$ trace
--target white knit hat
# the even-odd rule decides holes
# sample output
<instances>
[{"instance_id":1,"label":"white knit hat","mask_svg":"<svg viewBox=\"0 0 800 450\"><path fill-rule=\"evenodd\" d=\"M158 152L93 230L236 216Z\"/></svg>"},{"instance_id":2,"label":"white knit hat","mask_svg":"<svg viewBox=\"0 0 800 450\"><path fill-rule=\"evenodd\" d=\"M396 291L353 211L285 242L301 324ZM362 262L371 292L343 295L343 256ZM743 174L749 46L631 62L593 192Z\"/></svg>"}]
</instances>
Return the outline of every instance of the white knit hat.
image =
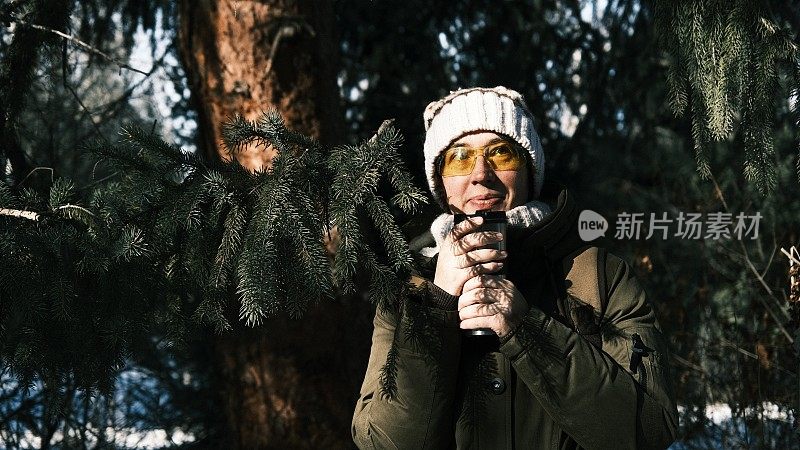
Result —
<instances>
[{"instance_id":1,"label":"white knit hat","mask_svg":"<svg viewBox=\"0 0 800 450\"><path fill-rule=\"evenodd\" d=\"M544 156L539 137L534 127L533 118L519 92L499 86L494 88L470 88L453 91L445 97L428 105L424 113L426 135L424 144L425 168L430 190L436 200L445 210L449 210L441 181L437 179L434 162L438 155L464 134L479 131L490 131L510 137L529 152L534 173L531 183L533 198L538 198L544 181Z\"/></svg>"}]
</instances>

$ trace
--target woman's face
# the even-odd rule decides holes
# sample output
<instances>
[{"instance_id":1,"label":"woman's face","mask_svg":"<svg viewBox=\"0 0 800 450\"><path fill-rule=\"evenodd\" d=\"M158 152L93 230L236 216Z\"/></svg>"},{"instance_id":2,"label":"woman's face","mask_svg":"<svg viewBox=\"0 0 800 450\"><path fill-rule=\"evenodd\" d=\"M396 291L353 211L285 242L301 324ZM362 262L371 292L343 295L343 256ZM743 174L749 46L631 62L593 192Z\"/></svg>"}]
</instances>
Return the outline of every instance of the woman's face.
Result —
<instances>
[{"instance_id":1,"label":"woman's face","mask_svg":"<svg viewBox=\"0 0 800 450\"><path fill-rule=\"evenodd\" d=\"M479 210L505 211L527 203L528 183L527 168L524 164L517 170L505 170L495 172L483 156L478 156L472 173L466 175L450 176L441 178L451 212L456 213L473 213ZM485 146L504 137L492 132L476 132L464 135L450 145L453 146L461 144L472 147L480 147Z\"/></svg>"}]
</instances>

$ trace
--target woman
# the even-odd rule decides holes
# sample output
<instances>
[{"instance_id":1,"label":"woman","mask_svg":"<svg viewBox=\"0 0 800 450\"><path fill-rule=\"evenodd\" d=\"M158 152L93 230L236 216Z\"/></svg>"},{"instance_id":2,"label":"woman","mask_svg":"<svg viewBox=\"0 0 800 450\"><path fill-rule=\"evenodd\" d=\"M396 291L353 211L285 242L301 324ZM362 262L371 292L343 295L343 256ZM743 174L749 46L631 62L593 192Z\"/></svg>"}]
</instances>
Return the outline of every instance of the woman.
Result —
<instances>
[{"instance_id":1,"label":"woman","mask_svg":"<svg viewBox=\"0 0 800 450\"><path fill-rule=\"evenodd\" d=\"M425 164L431 193L446 211L433 222L427 248L420 249L422 298L410 304L422 310L437 341L435 346L421 346L401 332L415 315L377 311L370 360L353 419L352 435L359 448L476 448L493 449L584 448L615 449L666 448L676 437L677 411L669 383L667 348L652 309L630 267L617 257L579 240L577 233L577 208L567 189L554 182L544 183L544 157L531 115L519 93L503 87L462 89L428 105L425 112ZM508 218L507 253L489 248L503 237L478 230L481 220L468 220L453 226L453 214L480 210L505 211ZM463 330L492 329L495 339L471 336ZM384 383L395 387L393 396L386 396ZM491 275L505 267L506 277ZM395 356L386 364L391 347Z\"/></svg>"}]
</instances>

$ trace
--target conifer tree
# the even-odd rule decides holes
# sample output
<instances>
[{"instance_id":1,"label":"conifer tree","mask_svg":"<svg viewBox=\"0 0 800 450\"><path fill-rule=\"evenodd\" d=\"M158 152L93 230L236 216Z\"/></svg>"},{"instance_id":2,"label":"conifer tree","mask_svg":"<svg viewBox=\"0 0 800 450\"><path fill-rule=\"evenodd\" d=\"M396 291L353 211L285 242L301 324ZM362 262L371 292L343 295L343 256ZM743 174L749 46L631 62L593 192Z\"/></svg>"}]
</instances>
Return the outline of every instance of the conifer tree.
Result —
<instances>
[{"instance_id":1,"label":"conifer tree","mask_svg":"<svg viewBox=\"0 0 800 450\"><path fill-rule=\"evenodd\" d=\"M777 434L753 428L767 404L785 410L796 403L796 356L787 345L797 323L785 323L779 300L785 280L780 255L770 256L774 243L794 245L797 234L798 194L782 150L797 144L797 123L786 124L797 68L790 57L775 57L770 70L768 51L781 55L779 34L797 43L797 2L593 2L592 20L582 18L587 2L524 1L516 2L469 1L441 5L406 1L335 3L343 40L329 39L332 46L341 45L344 63L339 73L350 129L363 134L387 116L396 117L406 136L421 136L419 114L427 101L455 87L476 84L514 86L531 100L548 156L548 176L563 177L588 204L606 205L610 212L619 204L639 210L763 211L773 226L743 248L686 241L644 241L616 247L625 260L633 261L658 306L676 358L672 362L688 435L713 428L705 414L707 404L724 402L749 422L732 435L771 443ZM72 368L87 386L112 374L102 367L125 362L114 355L136 355L141 350L132 346L141 324L178 339L195 319L221 328L248 323L262 329L270 316L284 322L303 308L261 296L257 270L237 270L244 248L255 248L246 227L262 220L253 216L257 184L237 168L197 160L165 174L166 185L139 157L163 161L153 146L129 142L92 146L104 161L97 168L120 167L119 181L87 188L87 171L71 170L74 183L32 184L44 171L28 177L31 167L79 154L71 144L48 156L28 138L21 142L5 141L0 149L0 169L12 165L0 204L0 280L6 288L0 295L0 357L22 375L48 377L48 391L66 393L76 385L66 372ZM389 261L390 249L375 226L386 210L369 204L374 193L355 194L352 189L363 187L354 175L339 173L326 181L345 186L339 199L322 190L321 211L301 212L305 231L341 221L351 257L332 261L327 288L373 287L373 299L389 298L379 290L400 280L404 259ZM37 73L36 58L60 69L61 40L51 33L36 33L14 21L15 16L59 31L66 20L57 1L0 1L2 19L0 104L7 128L24 136L24 117L16 113L34 102L25 82ZM86 0L74 8L81 27L70 31L96 46L125 53L111 38L118 32L108 13L122 12L125 42L132 40L141 10L145 29L152 28L156 10L165 4L166 27L177 27L176 3L185 14L199 12L195 2ZM276 45L273 73L295 67L298 44L314 43L302 20L294 38L279 40L264 27L267 37L253 40ZM763 139L774 139L777 188L770 197L758 200L729 168L751 158L749 178L768 188L771 162ZM210 65L185 64L189 78L216 73L214 26L190 27L207 40L194 54ZM421 340L422 312L411 302L393 305L408 315L409 329L398 329L396 339L410 338L430 349L437 343ZM232 80L234 98L223 92L216 98L233 112L239 107L233 99L265 99L257 90ZM671 70L672 97L687 122L668 115L663 93L664 68ZM382 374L383 395L393 396L393 371L401 355L394 349ZM81 344L86 353L40 354L63 344ZM558 120L570 112L580 120L573 134L565 134ZM304 248L318 256L316 240L301 248L290 240L272 253ZM355 216L334 212L333 203L357 202ZM303 91L302 104L318 103L324 89ZM335 158L323 149L325 173L335 173ZM202 87L192 86L191 98L209 106ZM660 51L649 44L657 36L671 59L665 65ZM218 409L211 414L242 422L249 409L237 416ZM285 225L270 228L272 236L294 238ZM368 265L378 276L348 282ZM231 194L215 213L216 188ZM218 128L217 117L204 116L200 129ZM50 114L69 129L76 123L72 116ZM50 54L20 44L32 37ZM379 193L392 186L384 175L377 181ZM216 156L216 138L200 152ZM683 153L694 144L697 160L686 160ZM355 146L338 150L371 154L367 147ZM292 96L283 84L266 92ZM402 46L393 31L399 22L404 29ZM24 401L37 406L44 397L36 393ZM714 181L714 186L692 174L695 170ZM203 386L203 393L220 390L214 384ZM318 75L316 70L299 69L300 75ZM329 115L322 114L321 126L330 125ZM344 136L327 136L331 142L343 142ZM216 228L207 224L212 215L219 220ZM363 247L377 251L362 259ZM184 216L170 225L169 214ZM334 85L327 98L339 98ZM87 268L79 261L102 263ZM210 357L196 359L205 368ZM387 202L391 214L401 209ZM738 41L741 49L725 50Z\"/></svg>"},{"instance_id":2,"label":"conifer tree","mask_svg":"<svg viewBox=\"0 0 800 450\"><path fill-rule=\"evenodd\" d=\"M285 128L280 116L272 110L253 122L237 117L224 125L225 146L232 154L249 143L278 150L270 168L252 174L231 157L230 161L209 161L197 154L187 153L138 128L126 128L119 143L95 142L88 148L122 175L118 180L97 186L79 199L71 181L56 178L45 197L31 189L0 185L0 250L0 357L26 384L37 378L53 381L74 374L79 385L108 392L114 371L121 366L133 339L161 323L176 341L192 322L202 322L222 333L231 327L224 310L231 292L239 302L239 320L256 327L266 318L280 316L296 320L317 303L331 299L335 286L352 291L355 276L369 279L370 300L382 308L393 307L398 293L404 292L412 264L408 246L393 217L392 207L409 214L426 201L423 192L413 185L398 152L400 134L388 123L373 138L359 145L338 147L329 152L312 139ZM335 225L340 237L333 267L328 261L322 238ZM396 194L388 201L378 194L379 184L384 179ZM367 245L364 236L376 228L378 239Z\"/></svg>"},{"instance_id":3,"label":"conifer tree","mask_svg":"<svg viewBox=\"0 0 800 450\"><path fill-rule=\"evenodd\" d=\"M755 184L762 193L770 192L776 185L774 141L773 132L776 112L790 105L800 126L800 50L789 20L792 7L784 2L734 0L707 0L688 2L657 0L655 4L655 22L663 47L671 57L667 80L670 91L669 103L675 115L690 117L698 172L707 180L710 174L708 151L717 142L729 139L736 130L743 148L745 178ZM800 153L798 153L797 176L800 182Z\"/></svg>"},{"instance_id":4,"label":"conifer tree","mask_svg":"<svg viewBox=\"0 0 800 450\"><path fill-rule=\"evenodd\" d=\"M0 110L0 163L4 169L7 161L14 170L11 175L18 177L16 181L22 180L32 168L27 161L17 133L17 122L26 102L26 95L35 76L36 62L47 47L51 47L62 43L54 33L44 33L16 24L19 29L14 34L7 47L3 44L0 66ZM0 23L5 28L18 16L25 16L27 20L40 26L51 30L60 31L66 28L73 5L72 0L58 0L52 1L39 0L30 2L14 1L0 3Z\"/></svg>"}]
</instances>

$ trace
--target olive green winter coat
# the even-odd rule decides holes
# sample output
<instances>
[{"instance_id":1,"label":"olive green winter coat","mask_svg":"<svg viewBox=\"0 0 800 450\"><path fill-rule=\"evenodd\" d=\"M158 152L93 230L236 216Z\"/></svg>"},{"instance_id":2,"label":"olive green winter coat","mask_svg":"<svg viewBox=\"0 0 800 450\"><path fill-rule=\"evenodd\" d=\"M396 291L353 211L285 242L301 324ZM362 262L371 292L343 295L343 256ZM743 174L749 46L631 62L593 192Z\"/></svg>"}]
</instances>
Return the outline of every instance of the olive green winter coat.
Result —
<instances>
[{"instance_id":1,"label":"olive green winter coat","mask_svg":"<svg viewBox=\"0 0 800 450\"><path fill-rule=\"evenodd\" d=\"M629 265L611 253L600 260L598 283L606 297L603 305L590 310L570 288L582 274L569 272L572 280L564 278L574 256L593 249L577 237L577 206L564 186L547 182L540 198L554 206L553 214L529 229L509 233L508 276L531 306L524 323L516 328L504 340L468 337L460 331L456 299L427 280L423 285L422 307L439 344L432 348L421 348L401 330L407 328L410 315L378 311L375 316L371 355L352 423L353 438L361 449L637 449L666 448L676 437L677 413L668 373L668 349L651 305ZM395 370L396 395L391 399L381 394L381 375L393 340L397 350ZM431 280L436 257L421 266L421 276Z\"/></svg>"}]
</instances>

